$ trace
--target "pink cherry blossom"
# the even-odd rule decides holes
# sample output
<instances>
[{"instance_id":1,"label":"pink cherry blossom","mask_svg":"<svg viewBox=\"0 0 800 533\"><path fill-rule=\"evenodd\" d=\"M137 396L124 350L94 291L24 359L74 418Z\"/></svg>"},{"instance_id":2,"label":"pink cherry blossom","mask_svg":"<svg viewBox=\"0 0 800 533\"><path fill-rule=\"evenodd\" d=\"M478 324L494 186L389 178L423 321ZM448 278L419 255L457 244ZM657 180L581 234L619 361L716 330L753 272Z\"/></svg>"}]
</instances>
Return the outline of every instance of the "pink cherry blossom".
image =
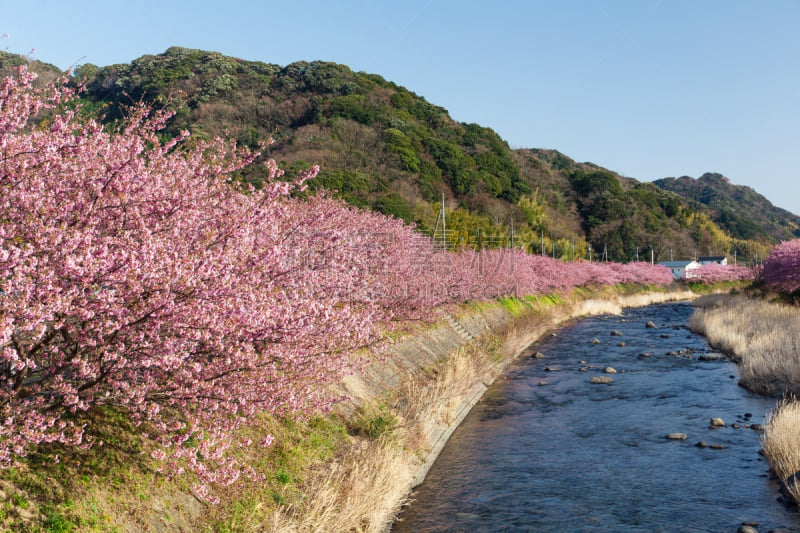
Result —
<instances>
[{"instance_id":1,"label":"pink cherry blossom","mask_svg":"<svg viewBox=\"0 0 800 533\"><path fill-rule=\"evenodd\" d=\"M791 240L783 242L775 247L765 261L763 267L763 278L767 285L773 288L786 293L792 293L800 289L800 239Z\"/></svg>"},{"instance_id":2,"label":"pink cherry blossom","mask_svg":"<svg viewBox=\"0 0 800 533\"><path fill-rule=\"evenodd\" d=\"M170 116L139 105L130 108L127 121L112 130L80 115L74 91L59 83L34 90L32 74L23 67L0 83L0 422L0 466L8 466L42 442L84 447L93 445L92 429L80 414L105 405L123 412L164 447L152 453L170 474L190 469L202 480L197 493L213 501L205 483L228 484L255 473L226 452L232 447L253 444L234 435L258 413L300 413L328 409L339 399L325 386L363 367L357 348L382 349L383 334L395 320L431 318L435 306L502 296L547 294L585 285L622 283L669 284L669 270L648 264L568 263L511 249L445 252L402 221L348 206L323 193L303 200L295 196L318 171L316 167L287 180L273 160L265 163L269 178L261 189L235 185L234 174L259 157L223 139L188 142L189 131L163 143L158 134ZM268 447L274 438L264 434L257 443Z\"/></svg>"}]
</instances>

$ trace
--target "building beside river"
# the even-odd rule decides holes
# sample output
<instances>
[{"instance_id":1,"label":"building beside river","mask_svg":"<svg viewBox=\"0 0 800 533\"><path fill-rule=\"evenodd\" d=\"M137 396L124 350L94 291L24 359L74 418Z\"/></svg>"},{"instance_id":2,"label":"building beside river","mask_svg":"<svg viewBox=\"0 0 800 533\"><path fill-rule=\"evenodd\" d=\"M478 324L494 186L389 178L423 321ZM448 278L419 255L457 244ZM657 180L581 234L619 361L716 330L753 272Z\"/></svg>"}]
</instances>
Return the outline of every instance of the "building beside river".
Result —
<instances>
[{"instance_id":1,"label":"building beside river","mask_svg":"<svg viewBox=\"0 0 800 533\"><path fill-rule=\"evenodd\" d=\"M683 261L670 261L657 263L668 268L669 268L673 275L674 279L690 279L694 276L693 271L702 265L697 261L691 260L685 260Z\"/></svg>"}]
</instances>

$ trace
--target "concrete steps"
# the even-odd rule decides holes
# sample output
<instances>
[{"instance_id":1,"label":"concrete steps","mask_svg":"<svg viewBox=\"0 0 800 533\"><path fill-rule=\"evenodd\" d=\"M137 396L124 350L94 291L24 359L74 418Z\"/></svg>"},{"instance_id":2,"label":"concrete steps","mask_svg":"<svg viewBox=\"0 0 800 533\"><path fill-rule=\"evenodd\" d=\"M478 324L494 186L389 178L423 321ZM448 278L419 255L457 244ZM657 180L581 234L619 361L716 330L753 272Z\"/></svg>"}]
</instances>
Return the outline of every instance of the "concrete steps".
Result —
<instances>
[{"instance_id":1,"label":"concrete steps","mask_svg":"<svg viewBox=\"0 0 800 533\"><path fill-rule=\"evenodd\" d=\"M460 322L447 312L444 312L445 318L451 327L459 336L464 342L468 342L474 339L474 336L469 333Z\"/></svg>"}]
</instances>

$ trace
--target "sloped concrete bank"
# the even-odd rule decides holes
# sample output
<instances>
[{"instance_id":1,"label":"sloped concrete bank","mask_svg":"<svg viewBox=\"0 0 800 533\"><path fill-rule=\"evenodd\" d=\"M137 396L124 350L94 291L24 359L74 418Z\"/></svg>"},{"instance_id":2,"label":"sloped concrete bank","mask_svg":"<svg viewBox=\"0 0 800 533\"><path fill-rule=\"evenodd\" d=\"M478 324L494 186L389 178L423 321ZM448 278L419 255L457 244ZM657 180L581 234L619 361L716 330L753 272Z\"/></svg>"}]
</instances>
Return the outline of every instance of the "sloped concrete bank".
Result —
<instances>
[{"instance_id":1,"label":"sloped concrete bank","mask_svg":"<svg viewBox=\"0 0 800 533\"><path fill-rule=\"evenodd\" d=\"M510 363L522 355L528 355L526 349L534 342L566 322L577 317L621 312L622 308L648 305L661 302L694 299L697 295L687 290L628 295L621 295L608 292L596 294L577 294L560 303L535 303L521 309L511 309L499 303L486 304L481 307L441 313L443 318L438 326L402 339L392 347L393 356L372 362L364 374L345 378L341 390L353 399L342 406L342 414L349 416L378 403L391 410L398 422L390 443L386 469L392 468L390 485L374 489L383 491L382 515L352 526L358 531L386 531L415 486L420 484L455 429L488 388ZM403 458L399 469L396 458L399 449ZM371 468L382 468L380 461Z\"/></svg>"}]
</instances>

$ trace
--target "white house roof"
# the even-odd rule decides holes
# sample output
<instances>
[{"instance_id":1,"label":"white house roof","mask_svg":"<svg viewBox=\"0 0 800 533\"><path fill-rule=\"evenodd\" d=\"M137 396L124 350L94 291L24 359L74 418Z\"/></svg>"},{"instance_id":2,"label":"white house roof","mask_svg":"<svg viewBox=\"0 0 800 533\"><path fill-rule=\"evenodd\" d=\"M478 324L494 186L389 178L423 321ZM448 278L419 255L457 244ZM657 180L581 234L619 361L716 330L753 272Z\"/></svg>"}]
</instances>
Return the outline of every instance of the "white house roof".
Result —
<instances>
[{"instance_id":1,"label":"white house roof","mask_svg":"<svg viewBox=\"0 0 800 533\"><path fill-rule=\"evenodd\" d=\"M657 263L668 268L685 268L690 266L693 264L699 266L698 262L691 260L686 260L682 261L671 261L661 262Z\"/></svg>"}]
</instances>

